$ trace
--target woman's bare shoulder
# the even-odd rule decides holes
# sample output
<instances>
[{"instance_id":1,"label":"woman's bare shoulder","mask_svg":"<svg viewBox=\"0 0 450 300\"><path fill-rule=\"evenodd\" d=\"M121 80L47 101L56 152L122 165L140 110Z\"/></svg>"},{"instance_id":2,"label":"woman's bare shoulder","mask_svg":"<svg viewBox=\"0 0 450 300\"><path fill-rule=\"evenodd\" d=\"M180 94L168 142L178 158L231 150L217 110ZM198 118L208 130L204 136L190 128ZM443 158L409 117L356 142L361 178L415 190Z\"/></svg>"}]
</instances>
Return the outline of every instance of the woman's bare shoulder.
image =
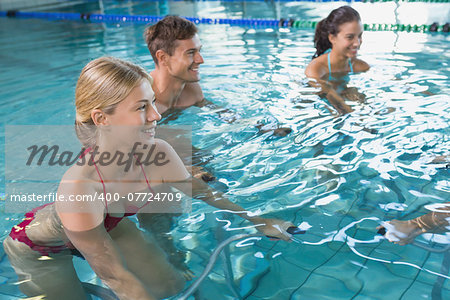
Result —
<instances>
[{"instance_id":1,"label":"woman's bare shoulder","mask_svg":"<svg viewBox=\"0 0 450 300\"><path fill-rule=\"evenodd\" d=\"M370 69L370 65L368 64L364 61L360 59L356 58L353 61L353 65L355 73L356 72L364 72Z\"/></svg>"},{"instance_id":2,"label":"woman's bare shoulder","mask_svg":"<svg viewBox=\"0 0 450 300\"><path fill-rule=\"evenodd\" d=\"M86 186L91 186L97 182L98 176L93 166L89 166L87 162L86 164L76 164L70 167L64 174L60 182L60 186L66 187L69 186L82 188L84 191Z\"/></svg>"},{"instance_id":3,"label":"woman's bare shoulder","mask_svg":"<svg viewBox=\"0 0 450 300\"><path fill-rule=\"evenodd\" d=\"M82 231L89 230L98 226L103 222L105 209L104 200L104 195L103 191L99 190L99 182L93 178L93 172L88 168L80 166L73 166L65 173L58 187L58 198L55 202L55 207L59 217L64 227L69 230L76 231Z\"/></svg>"},{"instance_id":4,"label":"woman's bare shoulder","mask_svg":"<svg viewBox=\"0 0 450 300\"><path fill-rule=\"evenodd\" d=\"M99 189L100 185L99 180L94 177L95 170L84 166L74 165L66 171L59 184L58 190L58 194L61 199L55 203L57 209L68 209L84 207L88 204L93 204L95 201L94 197L101 200L101 197L97 197L104 192ZM93 201L88 201L88 197ZM95 212L98 209L94 209Z\"/></svg>"},{"instance_id":5,"label":"woman's bare shoulder","mask_svg":"<svg viewBox=\"0 0 450 300\"><path fill-rule=\"evenodd\" d=\"M312 78L319 79L321 78L328 72L325 55L322 55L318 57L313 59L308 65L305 70L305 74L308 78Z\"/></svg>"},{"instance_id":6,"label":"woman's bare shoulder","mask_svg":"<svg viewBox=\"0 0 450 300\"><path fill-rule=\"evenodd\" d=\"M157 178L153 179L164 181L164 182L176 180L181 180L185 179L189 175L186 170L185 166L177 153L173 147L167 142L161 139L155 139L155 149L153 155L151 155L151 159L145 164L146 172L149 172L153 174L158 174ZM158 168L157 170L154 168Z\"/></svg>"},{"instance_id":7,"label":"woman's bare shoulder","mask_svg":"<svg viewBox=\"0 0 450 300\"><path fill-rule=\"evenodd\" d=\"M152 152L147 154L148 158L153 160L151 162L164 161L165 158L169 158L176 154L175 150L174 149L171 145L171 144L164 140L159 138L155 138L154 143L150 144L149 144L147 148Z\"/></svg>"}]
</instances>

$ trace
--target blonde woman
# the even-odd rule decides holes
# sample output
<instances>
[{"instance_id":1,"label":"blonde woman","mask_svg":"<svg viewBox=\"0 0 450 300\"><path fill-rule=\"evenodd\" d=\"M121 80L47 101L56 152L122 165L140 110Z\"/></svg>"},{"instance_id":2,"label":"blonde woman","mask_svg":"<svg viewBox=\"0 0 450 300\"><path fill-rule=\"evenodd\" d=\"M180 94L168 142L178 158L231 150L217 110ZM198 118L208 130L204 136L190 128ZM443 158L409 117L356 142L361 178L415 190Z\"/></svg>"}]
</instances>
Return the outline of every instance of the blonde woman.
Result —
<instances>
[{"instance_id":1,"label":"blonde woman","mask_svg":"<svg viewBox=\"0 0 450 300\"><path fill-rule=\"evenodd\" d=\"M88 299L76 274L71 257L76 254L84 257L101 280L121 299L161 299L178 293L184 286L184 278L167 260L165 253L127 217L138 213L139 222L145 226L147 214L144 210L152 212L153 202L148 199L138 199L137 194L155 194L159 187L169 184L177 185L180 189L192 185L192 195L218 208L234 212L252 222L259 231L268 236L289 240L291 235L285 230L293 224L281 220L252 217L241 207L225 199L221 193L211 191L205 184L192 178L171 146L164 141L154 138L156 123L161 118L156 109L151 77L141 67L113 57L103 57L90 62L83 68L76 87L76 125L77 133L86 150L77 162L67 170L60 183L57 193L68 199L75 196L102 195L101 200L91 202L75 201L60 201L39 207L28 213L25 220L13 229L4 242L5 251L18 276L21 290L29 297L43 296L47 299ZM131 164L101 163L102 155L109 156L115 153L129 154ZM162 153L164 157L159 163L145 164L141 154L153 147L155 153Z\"/></svg>"}]
</instances>

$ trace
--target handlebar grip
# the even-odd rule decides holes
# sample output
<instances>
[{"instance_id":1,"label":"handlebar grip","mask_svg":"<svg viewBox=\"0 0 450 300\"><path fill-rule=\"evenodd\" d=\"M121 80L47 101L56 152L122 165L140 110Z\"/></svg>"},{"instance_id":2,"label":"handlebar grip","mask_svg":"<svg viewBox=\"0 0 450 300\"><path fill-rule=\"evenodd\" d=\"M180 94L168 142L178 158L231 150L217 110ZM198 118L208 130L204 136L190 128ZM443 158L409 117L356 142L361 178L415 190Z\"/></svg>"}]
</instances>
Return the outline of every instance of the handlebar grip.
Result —
<instances>
[{"instance_id":1,"label":"handlebar grip","mask_svg":"<svg viewBox=\"0 0 450 300\"><path fill-rule=\"evenodd\" d=\"M306 233L306 231L294 226L293 226L286 228L286 232L288 232L290 234L294 235L298 234L302 234ZM276 237L270 236L266 236L269 238L275 239L279 239Z\"/></svg>"},{"instance_id":2,"label":"handlebar grip","mask_svg":"<svg viewBox=\"0 0 450 300\"><path fill-rule=\"evenodd\" d=\"M295 235L296 234L305 234L306 232L306 231L301 229L298 227L290 226L292 227L287 228L287 230L286 231L291 234Z\"/></svg>"},{"instance_id":3,"label":"handlebar grip","mask_svg":"<svg viewBox=\"0 0 450 300\"><path fill-rule=\"evenodd\" d=\"M381 227L377 232L379 234L384 236L386 233L386 228L385 227Z\"/></svg>"}]
</instances>

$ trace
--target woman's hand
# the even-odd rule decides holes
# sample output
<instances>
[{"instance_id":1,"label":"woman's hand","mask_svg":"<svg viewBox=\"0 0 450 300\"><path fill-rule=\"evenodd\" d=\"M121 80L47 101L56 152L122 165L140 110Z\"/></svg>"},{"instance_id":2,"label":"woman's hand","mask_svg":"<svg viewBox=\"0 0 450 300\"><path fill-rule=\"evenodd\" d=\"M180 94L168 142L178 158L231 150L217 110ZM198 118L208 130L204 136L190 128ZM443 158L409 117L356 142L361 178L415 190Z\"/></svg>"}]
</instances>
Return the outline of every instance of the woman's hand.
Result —
<instances>
[{"instance_id":1,"label":"woman's hand","mask_svg":"<svg viewBox=\"0 0 450 300\"><path fill-rule=\"evenodd\" d=\"M205 181L203 182L208 182L213 181L217 178L202 167L200 166L186 166L186 168L192 175L192 176L196 178Z\"/></svg>"},{"instance_id":2,"label":"woman's hand","mask_svg":"<svg viewBox=\"0 0 450 300\"><path fill-rule=\"evenodd\" d=\"M406 221L392 220L387 222L382 226L386 229L386 233L384 235L389 241L399 245L404 245L413 242L415 238L419 235L423 233L422 229L414 222L410 220ZM378 229L382 228L380 225Z\"/></svg>"},{"instance_id":3,"label":"woman's hand","mask_svg":"<svg viewBox=\"0 0 450 300\"><path fill-rule=\"evenodd\" d=\"M362 103L365 101L366 97L366 96L358 91L357 88L353 87L349 87L342 91L341 96L351 101L354 101Z\"/></svg>"},{"instance_id":4,"label":"woman's hand","mask_svg":"<svg viewBox=\"0 0 450 300\"><path fill-rule=\"evenodd\" d=\"M285 241L289 241L291 239L292 235L285 231L290 227L296 226L290 222L282 220L276 219L272 219L260 218L256 221L252 221L256 225L256 229L266 236L273 238L280 239Z\"/></svg>"}]
</instances>

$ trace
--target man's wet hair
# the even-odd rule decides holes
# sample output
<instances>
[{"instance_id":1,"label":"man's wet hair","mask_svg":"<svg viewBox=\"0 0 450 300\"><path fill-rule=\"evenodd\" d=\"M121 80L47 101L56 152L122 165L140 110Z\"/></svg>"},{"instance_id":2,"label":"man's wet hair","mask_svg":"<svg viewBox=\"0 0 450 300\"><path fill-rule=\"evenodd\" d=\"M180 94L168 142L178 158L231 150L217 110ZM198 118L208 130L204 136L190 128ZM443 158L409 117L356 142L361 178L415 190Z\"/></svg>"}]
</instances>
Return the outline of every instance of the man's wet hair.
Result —
<instances>
[{"instance_id":1,"label":"man's wet hair","mask_svg":"<svg viewBox=\"0 0 450 300\"><path fill-rule=\"evenodd\" d=\"M172 56L177 45L177 40L184 40L192 38L197 32L197 28L195 24L183 18L176 16L166 16L165 18L159 21L145 30L144 35L148 48L156 65L158 65L158 61L156 57L156 53L158 50L162 50Z\"/></svg>"}]
</instances>

